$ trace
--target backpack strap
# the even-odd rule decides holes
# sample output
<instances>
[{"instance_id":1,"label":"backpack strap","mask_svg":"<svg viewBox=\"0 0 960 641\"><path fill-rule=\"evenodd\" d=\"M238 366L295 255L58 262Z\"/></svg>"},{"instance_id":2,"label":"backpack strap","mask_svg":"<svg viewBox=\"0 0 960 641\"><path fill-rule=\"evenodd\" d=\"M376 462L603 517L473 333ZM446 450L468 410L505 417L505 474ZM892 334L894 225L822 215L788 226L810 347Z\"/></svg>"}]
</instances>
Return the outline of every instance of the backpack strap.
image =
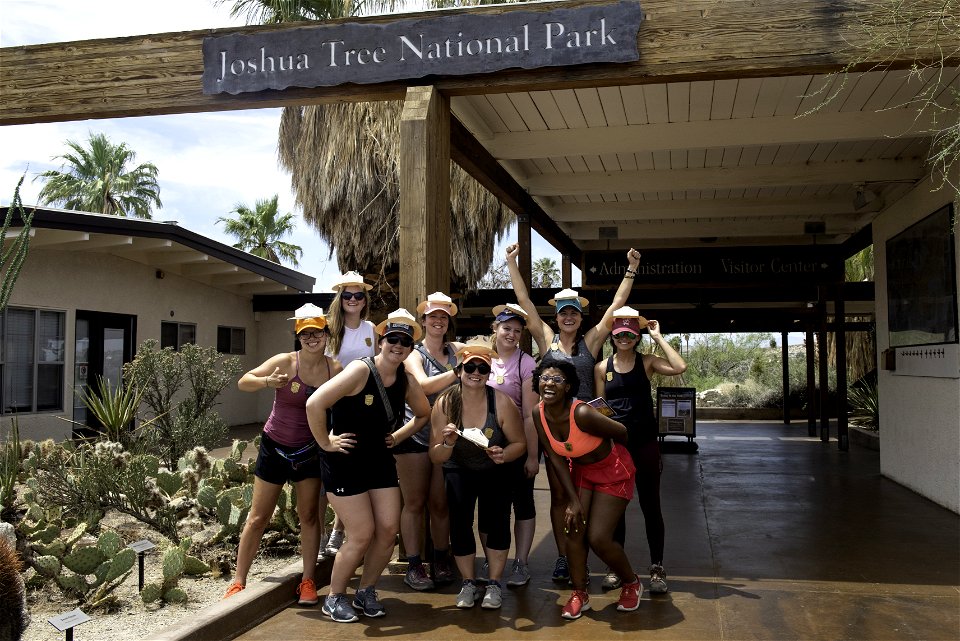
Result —
<instances>
[{"instance_id":1,"label":"backpack strap","mask_svg":"<svg viewBox=\"0 0 960 641\"><path fill-rule=\"evenodd\" d=\"M381 377L374 361L373 357L364 357L360 359L369 368L378 388L387 417L388 425L394 426L396 421L392 406L390 402Z\"/></svg>"},{"instance_id":2,"label":"backpack strap","mask_svg":"<svg viewBox=\"0 0 960 641\"><path fill-rule=\"evenodd\" d=\"M418 343L413 347L425 358L441 373L448 371L446 367L436 360L423 345L422 343Z\"/></svg>"}]
</instances>

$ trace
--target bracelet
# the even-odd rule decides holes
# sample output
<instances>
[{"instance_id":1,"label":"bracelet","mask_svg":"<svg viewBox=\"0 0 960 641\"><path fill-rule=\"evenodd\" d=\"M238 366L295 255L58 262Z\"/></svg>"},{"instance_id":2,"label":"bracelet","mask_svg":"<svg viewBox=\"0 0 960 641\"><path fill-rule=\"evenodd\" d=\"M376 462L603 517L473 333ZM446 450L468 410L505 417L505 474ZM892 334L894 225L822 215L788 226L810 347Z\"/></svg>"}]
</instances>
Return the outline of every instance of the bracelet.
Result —
<instances>
[{"instance_id":1,"label":"bracelet","mask_svg":"<svg viewBox=\"0 0 960 641\"><path fill-rule=\"evenodd\" d=\"M631 274L636 275L637 273L637 272L633 270L628 267L628 268L625 269L625 273L627 274Z\"/></svg>"},{"instance_id":2,"label":"bracelet","mask_svg":"<svg viewBox=\"0 0 960 641\"><path fill-rule=\"evenodd\" d=\"M631 274L627 275L626 273L624 276L624 279L634 279L635 277L635 275Z\"/></svg>"},{"instance_id":3,"label":"bracelet","mask_svg":"<svg viewBox=\"0 0 960 641\"><path fill-rule=\"evenodd\" d=\"M264 376L263 379L265 388L269 388L269 378L268 376Z\"/></svg>"},{"instance_id":4,"label":"bracelet","mask_svg":"<svg viewBox=\"0 0 960 641\"><path fill-rule=\"evenodd\" d=\"M452 449L456 446L452 445L449 445L444 439L441 443L441 445L445 448L450 449Z\"/></svg>"}]
</instances>

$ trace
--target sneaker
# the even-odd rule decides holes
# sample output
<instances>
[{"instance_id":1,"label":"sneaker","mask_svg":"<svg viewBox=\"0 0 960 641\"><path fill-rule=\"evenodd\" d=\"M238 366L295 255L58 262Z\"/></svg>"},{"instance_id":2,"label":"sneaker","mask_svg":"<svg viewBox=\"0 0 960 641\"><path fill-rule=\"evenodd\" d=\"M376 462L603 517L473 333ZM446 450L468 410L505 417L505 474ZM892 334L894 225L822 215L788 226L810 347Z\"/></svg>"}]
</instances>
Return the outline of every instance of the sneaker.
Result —
<instances>
[{"instance_id":1,"label":"sneaker","mask_svg":"<svg viewBox=\"0 0 960 641\"><path fill-rule=\"evenodd\" d=\"M566 582L570 580L569 568L566 556L558 556L552 576L552 580L555 582Z\"/></svg>"},{"instance_id":2,"label":"sneaker","mask_svg":"<svg viewBox=\"0 0 960 641\"><path fill-rule=\"evenodd\" d=\"M499 609L502 604L502 589L499 583L495 582L491 582L486 586L486 590L482 602L481 607L484 609Z\"/></svg>"},{"instance_id":3,"label":"sneaker","mask_svg":"<svg viewBox=\"0 0 960 641\"><path fill-rule=\"evenodd\" d=\"M344 532L335 530L331 534L323 551L324 555L328 557L332 557L336 555L342 545L344 538Z\"/></svg>"},{"instance_id":4,"label":"sneaker","mask_svg":"<svg viewBox=\"0 0 960 641\"><path fill-rule=\"evenodd\" d=\"M622 611L635 611L639 606L640 596L642 592L642 585L638 575L634 583L623 584L617 606L617 610Z\"/></svg>"},{"instance_id":5,"label":"sneaker","mask_svg":"<svg viewBox=\"0 0 960 641\"><path fill-rule=\"evenodd\" d=\"M479 571L477 576L478 580L483 581L489 581L489 563L485 561L482 565Z\"/></svg>"},{"instance_id":6,"label":"sneaker","mask_svg":"<svg viewBox=\"0 0 960 641\"><path fill-rule=\"evenodd\" d=\"M468 580L464 580L462 587L457 597L456 603L456 607L463 609L468 609L473 607L477 599L480 595L481 588L473 582Z\"/></svg>"},{"instance_id":7,"label":"sneaker","mask_svg":"<svg viewBox=\"0 0 960 641\"><path fill-rule=\"evenodd\" d=\"M433 581L436 586L451 584L455 579L455 575L452 567L449 558L435 559L431 567Z\"/></svg>"},{"instance_id":8,"label":"sneaker","mask_svg":"<svg viewBox=\"0 0 960 641\"><path fill-rule=\"evenodd\" d=\"M417 565L409 567L404 578L404 583L413 589L419 591L431 590L435 587L434 582L428 575L425 568L421 563Z\"/></svg>"},{"instance_id":9,"label":"sneaker","mask_svg":"<svg viewBox=\"0 0 960 641\"><path fill-rule=\"evenodd\" d=\"M563 618L574 620L580 618L584 611L590 610L589 595L584 591L574 590L570 598L567 603L563 608L561 613Z\"/></svg>"},{"instance_id":10,"label":"sneaker","mask_svg":"<svg viewBox=\"0 0 960 641\"><path fill-rule=\"evenodd\" d=\"M325 598L323 605L321 609L323 614L332 618L333 621L340 623L356 622L359 618L346 595L342 594L331 594Z\"/></svg>"},{"instance_id":11,"label":"sneaker","mask_svg":"<svg viewBox=\"0 0 960 641\"><path fill-rule=\"evenodd\" d=\"M226 592L222 598L225 599L234 595L240 592L245 589L245 585L243 585L238 582L231 583Z\"/></svg>"},{"instance_id":12,"label":"sneaker","mask_svg":"<svg viewBox=\"0 0 960 641\"><path fill-rule=\"evenodd\" d=\"M616 589L621 587L621 580L615 572L609 571L603 578L601 586L603 590L611 590Z\"/></svg>"},{"instance_id":13,"label":"sneaker","mask_svg":"<svg viewBox=\"0 0 960 641\"><path fill-rule=\"evenodd\" d=\"M666 574L662 565L658 564L650 565L650 582L649 591L654 594L663 594L668 592L668 588L666 580Z\"/></svg>"},{"instance_id":14,"label":"sneaker","mask_svg":"<svg viewBox=\"0 0 960 641\"><path fill-rule=\"evenodd\" d=\"M386 612L384 607L378 598L377 592L372 585L368 587L357 590L353 603L354 608L361 611L364 616L373 618L384 616Z\"/></svg>"},{"instance_id":15,"label":"sneaker","mask_svg":"<svg viewBox=\"0 0 960 641\"><path fill-rule=\"evenodd\" d=\"M512 567L512 571L507 581L507 586L522 586L527 584L531 577L529 570L527 565L517 560L515 560Z\"/></svg>"},{"instance_id":16,"label":"sneaker","mask_svg":"<svg viewBox=\"0 0 960 641\"><path fill-rule=\"evenodd\" d=\"M296 592L299 596L298 605L305 606L313 606L320 602L314 581L310 579L304 579L299 585L296 590Z\"/></svg>"}]
</instances>

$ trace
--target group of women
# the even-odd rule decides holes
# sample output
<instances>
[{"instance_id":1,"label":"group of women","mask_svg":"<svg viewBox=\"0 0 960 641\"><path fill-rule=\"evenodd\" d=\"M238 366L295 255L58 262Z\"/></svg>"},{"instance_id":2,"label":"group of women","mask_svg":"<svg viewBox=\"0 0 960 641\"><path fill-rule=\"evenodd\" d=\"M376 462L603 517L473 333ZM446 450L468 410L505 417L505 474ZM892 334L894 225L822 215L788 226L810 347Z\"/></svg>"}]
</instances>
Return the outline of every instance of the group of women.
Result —
<instances>
[{"instance_id":1,"label":"group of women","mask_svg":"<svg viewBox=\"0 0 960 641\"><path fill-rule=\"evenodd\" d=\"M504 585L521 586L531 580L528 559L535 531L534 484L543 452L551 493L551 521L558 554L551 578L574 587L561 615L573 620L589 609L587 555L590 548L609 568L602 587L622 589L617 608L628 612L638 607L642 586L624 551L624 513L636 486L651 548L650 592L667 592L666 576L662 566L664 530L659 501L660 458L649 381L653 374L682 374L685 362L661 336L658 323L625 306L641 255L631 248L623 279L608 310L595 327L582 328L587 300L567 288L550 301L556 312L556 329L541 319L519 274L517 244L507 248L507 261L518 303L494 307L493 336L461 344L447 339L457 306L441 291L430 295L417 308L418 318L400 308L375 327L366 318L368 285L353 271L340 277L328 321L319 307L305 304L292 319L301 349L273 357L240 378L240 390L276 389L273 409L265 425L256 470L253 505L240 539L235 579L226 596L240 591L285 481L294 484L302 531L303 578L297 590L302 606L319 603L313 572L321 544L322 514L328 500L338 519L324 552L336 555L323 613L339 623L386 614L375 585L391 557L398 532L408 556L404 582L413 590L425 590L454 581L453 561L462 581L456 607L500 608ZM665 356L641 355L636 349L644 327ZM529 331L541 355L540 364L520 348L524 328ZM429 573L423 558L425 513L433 552ZM346 594L347 584L362 563L359 586L352 600ZM477 534L484 551L483 580L476 574ZM613 356L597 362L605 338L612 333ZM609 417L586 402L604 396ZM515 542L514 562L508 564L511 539Z\"/></svg>"}]
</instances>

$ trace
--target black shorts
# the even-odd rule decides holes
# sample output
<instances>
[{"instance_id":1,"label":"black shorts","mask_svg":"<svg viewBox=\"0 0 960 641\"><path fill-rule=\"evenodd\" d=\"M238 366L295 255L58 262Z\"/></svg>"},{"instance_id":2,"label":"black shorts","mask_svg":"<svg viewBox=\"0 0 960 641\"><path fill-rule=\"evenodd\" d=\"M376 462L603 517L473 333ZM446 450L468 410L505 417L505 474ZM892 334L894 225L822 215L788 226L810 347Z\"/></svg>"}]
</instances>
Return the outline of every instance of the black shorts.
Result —
<instances>
[{"instance_id":1,"label":"black shorts","mask_svg":"<svg viewBox=\"0 0 960 641\"><path fill-rule=\"evenodd\" d=\"M323 460L323 483L326 492L339 497L357 495L375 489L399 487L396 463L390 450L384 450L382 454L366 455L355 453L325 453Z\"/></svg>"},{"instance_id":2,"label":"black shorts","mask_svg":"<svg viewBox=\"0 0 960 641\"><path fill-rule=\"evenodd\" d=\"M430 450L428 446L420 443L412 437L406 439L390 450L394 454L419 454L426 453Z\"/></svg>"},{"instance_id":3,"label":"black shorts","mask_svg":"<svg viewBox=\"0 0 960 641\"><path fill-rule=\"evenodd\" d=\"M515 519L519 521L533 519L537 516L534 499L534 490L535 478L527 478L524 469L526 458L525 454L516 460L505 464L508 469L510 492Z\"/></svg>"},{"instance_id":4,"label":"black shorts","mask_svg":"<svg viewBox=\"0 0 960 641\"><path fill-rule=\"evenodd\" d=\"M261 441L255 469L255 476L271 484L282 485L288 482L294 483L311 478L321 478L322 474L321 456L322 452L317 443L313 440L314 447L302 454L292 455L305 446L285 446L274 441L265 434L261 434Z\"/></svg>"}]
</instances>

